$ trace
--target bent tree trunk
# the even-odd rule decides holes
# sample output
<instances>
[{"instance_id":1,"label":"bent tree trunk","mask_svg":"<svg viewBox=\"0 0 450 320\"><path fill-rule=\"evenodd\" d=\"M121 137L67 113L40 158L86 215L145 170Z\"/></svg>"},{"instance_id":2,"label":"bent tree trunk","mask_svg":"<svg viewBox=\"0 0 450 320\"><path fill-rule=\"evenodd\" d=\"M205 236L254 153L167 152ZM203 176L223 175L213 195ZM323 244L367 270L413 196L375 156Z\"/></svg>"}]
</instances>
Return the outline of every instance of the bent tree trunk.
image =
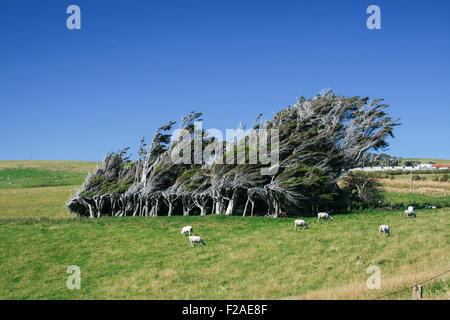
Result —
<instances>
[{"instance_id":1,"label":"bent tree trunk","mask_svg":"<svg viewBox=\"0 0 450 320\"><path fill-rule=\"evenodd\" d=\"M223 214L225 211L225 205L224 201L225 199L221 197L219 197L215 202L215 213L218 214Z\"/></svg>"},{"instance_id":2,"label":"bent tree trunk","mask_svg":"<svg viewBox=\"0 0 450 320\"><path fill-rule=\"evenodd\" d=\"M229 199L228 205L226 211L225 210L225 215L234 215L236 210L236 205L238 198L238 190L234 190L231 199Z\"/></svg>"},{"instance_id":3,"label":"bent tree trunk","mask_svg":"<svg viewBox=\"0 0 450 320\"><path fill-rule=\"evenodd\" d=\"M172 216L173 211L173 207L174 207L173 203L170 201L168 204L168 216Z\"/></svg>"}]
</instances>

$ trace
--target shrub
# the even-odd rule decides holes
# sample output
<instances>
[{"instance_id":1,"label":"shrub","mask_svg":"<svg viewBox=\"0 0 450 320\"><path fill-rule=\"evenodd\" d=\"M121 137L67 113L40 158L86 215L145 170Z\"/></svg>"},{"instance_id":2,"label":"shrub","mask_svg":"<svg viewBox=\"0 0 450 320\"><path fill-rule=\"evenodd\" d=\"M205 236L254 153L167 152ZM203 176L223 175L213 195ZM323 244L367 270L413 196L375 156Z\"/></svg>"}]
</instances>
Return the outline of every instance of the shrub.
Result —
<instances>
[{"instance_id":1,"label":"shrub","mask_svg":"<svg viewBox=\"0 0 450 320\"><path fill-rule=\"evenodd\" d=\"M382 192L382 186L377 180L375 176L369 173L361 171L351 171L344 177L342 186L344 190L348 192L349 198L351 204L357 204L357 206L362 206L363 204L367 206L373 206L379 204L383 199Z\"/></svg>"}]
</instances>

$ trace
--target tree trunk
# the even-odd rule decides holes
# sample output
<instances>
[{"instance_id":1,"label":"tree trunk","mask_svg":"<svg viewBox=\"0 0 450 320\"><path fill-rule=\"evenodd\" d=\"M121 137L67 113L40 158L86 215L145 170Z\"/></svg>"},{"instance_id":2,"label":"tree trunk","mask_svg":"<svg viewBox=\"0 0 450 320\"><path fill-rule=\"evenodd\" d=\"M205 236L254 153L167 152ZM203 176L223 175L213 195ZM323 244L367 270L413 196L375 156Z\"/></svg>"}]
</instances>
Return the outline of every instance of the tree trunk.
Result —
<instances>
[{"instance_id":1,"label":"tree trunk","mask_svg":"<svg viewBox=\"0 0 450 320\"><path fill-rule=\"evenodd\" d=\"M220 196L217 200L215 207L216 209L216 214L223 214L225 210L225 208L224 199L221 197Z\"/></svg>"},{"instance_id":2,"label":"tree trunk","mask_svg":"<svg viewBox=\"0 0 450 320\"><path fill-rule=\"evenodd\" d=\"M236 210L236 205L238 198L238 191L236 190L234 190L232 196L230 200L229 198L229 202L226 210L225 215L234 215Z\"/></svg>"},{"instance_id":3,"label":"tree trunk","mask_svg":"<svg viewBox=\"0 0 450 320\"><path fill-rule=\"evenodd\" d=\"M87 203L89 209L90 217L91 218L95 218L94 214L94 210L93 210L91 205Z\"/></svg>"},{"instance_id":4,"label":"tree trunk","mask_svg":"<svg viewBox=\"0 0 450 320\"><path fill-rule=\"evenodd\" d=\"M171 203L170 199L168 200L170 201L168 207L169 207L168 212L168 216L172 216L173 208L174 207L172 201Z\"/></svg>"},{"instance_id":5,"label":"tree trunk","mask_svg":"<svg viewBox=\"0 0 450 320\"><path fill-rule=\"evenodd\" d=\"M250 200L252 205L251 210L251 217L253 217L254 213L254 208L255 202L251 200Z\"/></svg>"},{"instance_id":6,"label":"tree trunk","mask_svg":"<svg viewBox=\"0 0 450 320\"><path fill-rule=\"evenodd\" d=\"M243 215L244 217L246 215L247 207L250 201L250 198L248 197L244 208Z\"/></svg>"},{"instance_id":7,"label":"tree trunk","mask_svg":"<svg viewBox=\"0 0 450 320\"><path fill-rule=\"evenodd\" d=\"M279 211L279 206L277 201L275 199L274 201L274 206L273 204L274 210L274 212L273 217L276 218L278 217Z\"/></svg>"}]
</instances>

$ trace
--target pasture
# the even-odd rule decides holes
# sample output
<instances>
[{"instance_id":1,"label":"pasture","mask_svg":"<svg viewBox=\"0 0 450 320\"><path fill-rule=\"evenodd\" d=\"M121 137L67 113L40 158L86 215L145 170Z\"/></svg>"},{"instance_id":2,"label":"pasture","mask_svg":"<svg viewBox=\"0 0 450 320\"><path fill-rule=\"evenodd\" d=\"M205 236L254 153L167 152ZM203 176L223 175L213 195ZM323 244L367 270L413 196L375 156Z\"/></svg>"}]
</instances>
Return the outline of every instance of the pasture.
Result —
<instances>
[{"instance_id":1,"label":"pasture","mask_svg":"<svg viewBox=\"0 0 450 320\"><path fill-rule=\"evenodd\" d=\"M438 164L450 164L450 160L448 159L444 159L426 158L410 158L406 159L403 160L407 160L412 161L417 161L420 163L425 164L431 162Z\"/></svg>"},{"instance_id":2,"label":"pasture","mask_svg":"<svg viewBox=\"0 0 450 320\"><path fill-rule=\"evenodd\" d=\"M38 171L27 171L29 184L24 184L23 176L16 175L13 184L0 183L0 299L342 299L373 299L425 280L450 269L450 207L433 210L417 210L417 219L406 219L399 210L388 211L368 210L350 214L334 215L334 221L319 221L313 217L304 217L311 229L293 231L293 218L275 219L215 215L187 217L137 217L89 219L76 219L65 210L64 203L82 182L87 171L92 169L95 163L65 164L42 162L46 167L27 167L27 163L20 163L20 169L34 169ZM424 299L448 299L450 281L447 275L424 284ZM448 204L448 196L428 194L408 194L389 191L388 196L393 201L441 201ZM81 290L70 290L66 288L67 268L72 264L81 268ZM365 284L369 276L366 271L371 264L381 267L381 290L369 290ZM188 238L179 235L183 225L193 225L195 234L202 236L207 242L206 246L197 245L190 248ZM379 236L377 227L387 223L392 229L392 237ZM389 299L409 299L412 292L408 289L384 298ZM11 170L16 167L6 165L0 161L0 168Z\"/></svg>"}]
</instances>

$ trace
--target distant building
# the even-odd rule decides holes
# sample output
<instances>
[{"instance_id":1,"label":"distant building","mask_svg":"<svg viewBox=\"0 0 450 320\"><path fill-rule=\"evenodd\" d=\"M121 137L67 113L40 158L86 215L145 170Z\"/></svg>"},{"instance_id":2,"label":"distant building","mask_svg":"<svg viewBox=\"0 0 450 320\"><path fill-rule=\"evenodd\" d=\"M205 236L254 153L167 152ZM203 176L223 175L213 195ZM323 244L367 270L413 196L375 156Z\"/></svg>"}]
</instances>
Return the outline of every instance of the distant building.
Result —
<instances>
[{"instance_id":1,"label":"distant building","mask_svg":"<svg viewBox=\"0 0 450 320\"><path fill-rule=\"evenodd\" d=\"M450 169L450 164L432 164L431 166L436 169Z\"/></svg>"}]
</instances>

